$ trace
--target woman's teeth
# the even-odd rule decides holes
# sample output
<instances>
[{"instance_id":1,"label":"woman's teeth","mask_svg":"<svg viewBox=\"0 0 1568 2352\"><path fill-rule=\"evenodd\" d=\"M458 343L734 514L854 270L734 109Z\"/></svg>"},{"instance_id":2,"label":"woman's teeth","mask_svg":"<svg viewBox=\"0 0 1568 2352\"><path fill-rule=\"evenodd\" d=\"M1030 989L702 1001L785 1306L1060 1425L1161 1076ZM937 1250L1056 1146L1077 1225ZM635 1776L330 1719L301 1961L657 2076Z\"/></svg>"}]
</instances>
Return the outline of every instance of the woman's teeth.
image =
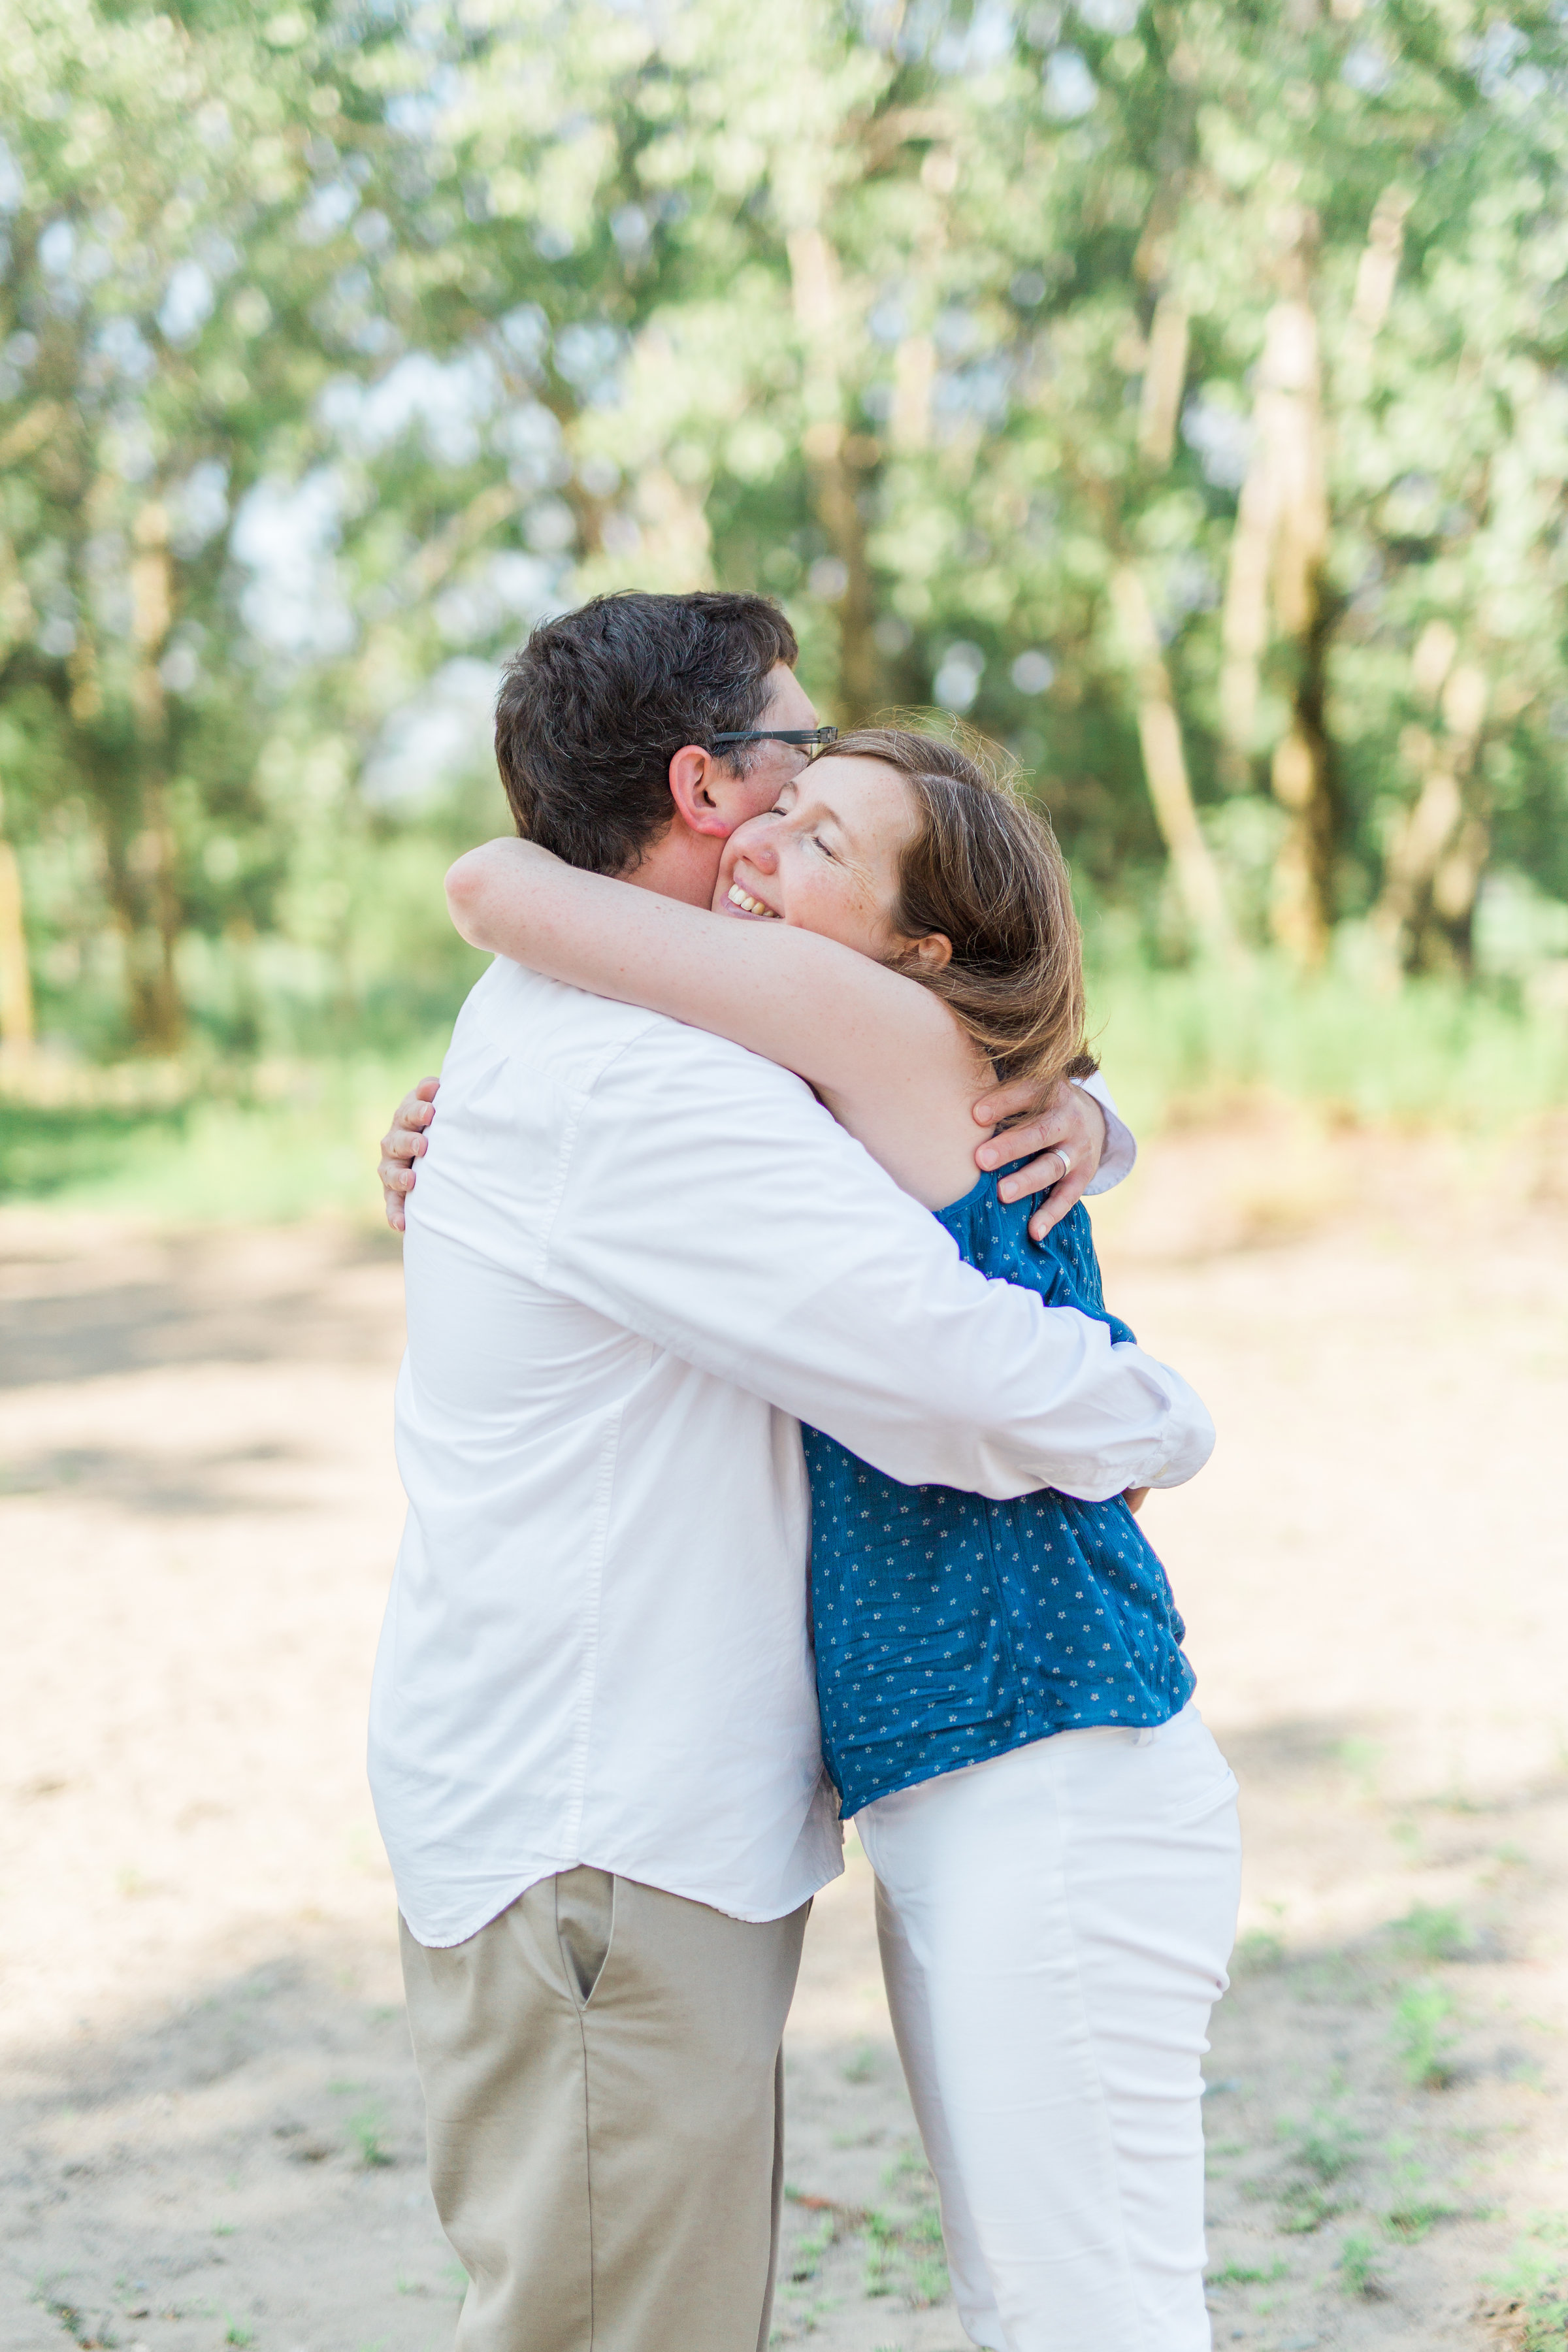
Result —
<instances>
[{"instance_id":1,"label":"woman's teeth","mask_svg":"<svg viewBox=\"0 0 1568 2352\"><path fill-rule=\"evenodd\" d=\"M745 892L737 883L731 885L727 894L728 900L739 909L750 915L778 919L772 910Z\"/></svg>"}]
</instances>

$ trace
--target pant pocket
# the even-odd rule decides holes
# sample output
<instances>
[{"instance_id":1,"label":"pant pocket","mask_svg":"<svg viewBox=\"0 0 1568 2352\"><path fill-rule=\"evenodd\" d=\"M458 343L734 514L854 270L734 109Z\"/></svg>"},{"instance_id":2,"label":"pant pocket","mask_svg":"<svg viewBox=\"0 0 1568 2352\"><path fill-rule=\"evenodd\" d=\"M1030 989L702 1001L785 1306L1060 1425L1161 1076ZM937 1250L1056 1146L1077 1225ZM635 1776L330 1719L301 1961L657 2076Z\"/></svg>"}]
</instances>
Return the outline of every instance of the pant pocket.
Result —
<instances>
[{"instance_id":1,"label":"pant pocket","mask_svg":"<svg viewBox=\"0 0 1568 2352\"><path fill-rule=\"evenodd\" d=\"M1168 1728L1171 1736L1155 1742L1149 1760L1163 1773L1164 1802L1159 1806L1160 1820L1173 1827L1186 1826L1205 1819L1234 1801L1239 1792L1237 1778L1203 1720L1184 1711Z\"/></svg>"}]
</instances>

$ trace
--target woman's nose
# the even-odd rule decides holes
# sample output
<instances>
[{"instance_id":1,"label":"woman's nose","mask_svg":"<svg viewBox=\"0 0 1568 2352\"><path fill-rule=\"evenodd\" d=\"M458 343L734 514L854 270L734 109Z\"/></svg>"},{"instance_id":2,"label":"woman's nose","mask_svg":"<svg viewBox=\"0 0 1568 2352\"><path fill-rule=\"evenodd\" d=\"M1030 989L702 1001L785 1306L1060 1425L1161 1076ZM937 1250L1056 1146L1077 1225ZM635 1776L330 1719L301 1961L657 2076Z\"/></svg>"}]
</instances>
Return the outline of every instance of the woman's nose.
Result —
<instances>
[{"instance_id":1,"label":"woman's nose","mask_svg":"<svg viewBox=\"0 0 1568 2352\"><path fill-rule=\"evenodd\" d=\"M754 831L748 839L745 849L748 859L762 872L770 873L776 870L777 857L773 823L764 818L758 821Z\"/></svg>"}]
</instances>

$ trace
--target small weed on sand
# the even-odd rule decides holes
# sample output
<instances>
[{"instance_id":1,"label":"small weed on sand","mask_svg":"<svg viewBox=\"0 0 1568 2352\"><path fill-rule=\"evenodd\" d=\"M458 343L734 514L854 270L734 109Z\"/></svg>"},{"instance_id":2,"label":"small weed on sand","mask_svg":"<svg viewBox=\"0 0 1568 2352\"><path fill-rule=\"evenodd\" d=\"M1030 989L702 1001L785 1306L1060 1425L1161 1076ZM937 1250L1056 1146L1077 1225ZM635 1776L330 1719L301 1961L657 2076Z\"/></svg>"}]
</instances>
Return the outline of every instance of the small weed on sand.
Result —
<instances>
[{"instance_id":1,"label":"small weed on sand","mask_svg":"<svg viewBox=\"0 0 1568 2352\"><path fill-rule=\"evenodd\" d=\"M1405 1989L1396 2005L1392 2042L1402 2072L1412 2087L1444 2088L1454 2079L1451 2055L1457 2038L1447 2025L1456 2006L1445 1988L1433 1978L1418 1979Z\"/></svg>"},{"instance_id":2,"label":"small weed on sand","mask_svg":"<svg viewBox=\"0 0 1568 2352\"><path fill-rule=\"evenodd\" d=\"M1301 2125L1283 2119L1279 2126L1281 2136L1289 2139L1290 2160L1321 2184L1329 2184L1339 2179L1355 2160L1362 2137L1341 2110L1325 2106L1314 2110L1309 2121Z\"/></svg>"},{"instance_id":3,"label":"small weed on sand","mask_svg":"<svg viewBox=\"0 0 1568 2352\"><path fill-rule=\"evenodd\" d=\"M32 2300L40 2305L47 2314L79 2340L82 2325L82 2315L79 2308L50 2290L53 2282L40 2280L36 2285Z\"/></svg>"},{"instance_id":4,"label":"small weed on sand","mask_svg":"<svg viewBox=\"0 0 1568 2352\"><path fill-rule=\"evenodd\" d=\"M1429 1964L1465 1959L1472 1951L1475 1939L1458 1911L1452 1908L1416 1906L1394 1925L1394 1933L1405 1949Z\"/></svg>"},{"instance_id":5,"label":"small weed on sand","mask_svg":"<svg viewBox=\"0 0 1568 2352\"><path fill-rule=\"evenodd\" d=\"M1538 2215L1515 2244L1506 2268L1488 2282L1500 2289L1506 2301L1507 2315L1520 2325L1520 2352L1557 2352L1568 2337L1568 2220L1555 2215Z\"/></svg>"},{"instance_id":6,"label":"small weed on sand","mask_svg":"<svg viewBox=\"0 0 1568 2352\"><path fill-rule=\"evenodd\" d=\"M1424 2241L1436 2222L1458 2215L1463 2209L1433 2183L1413 2154L1414 2143L1407 2139L1392 2140L1387 2151L1392 2162L1388 2201L1381 2217L1387 2234L1412 2243Z\"/></svg>"},{"instance_id":7,"label":"small weed on sand","mask_svg":"<svg viewBox=\"0 0 1568 2352\"><path fill-rule=\"evenodd\" d=\"M1411 2242L1418 2242L1426 2237L1436 2222L1456 2217L1464 2209L1428 2187L1405 2194L1383 2213L1384 2225L1390 2234Z\"/></svg>"},{"instance_id":8,"label":"small weed on sand","mask_svg":"<svg viewBox=\"0 0 1568 2352\"><path fill-rule=\"evenodd\" d=\"M347 2129L359 2152L361 2163L367 2168L390 2166L396 2160L384 2146L383 2136L385 2128L384 2121L378 2109L368 2107L349 2119Z\"/></svg>"},{"instance_id":9,"label":"small weed on sand","mask_svg":"<svg viewBox=\"0 0 1568 2352\"><path fill-rule=\"evenodd\" d=\"M931 2257L915 2264L911 2273L910 2298L917 2307L933 2305L942 2302L948 2294L950 2281L945 2261L939 2257Z\"/></svg>"},{"instance_id":10,"label":"small weed on sand","mask_svg":"<svg viewBox=\"0 0 1568 2352\"><path fill-rule=\"evenodd\" d=\"M1361 2137L1340 2108L1321 2106L1304 2122L1281 2117L1278 2129L1288 2144L1288 2162L1297 2176L1287 2179L1281 2196L1278 2227L1287 2234L1306 2234L1316 2231L1340 2210L1339 2202L1329 2191L1356 2160Z\"/></svg>"},{"instance_id":11,"label":"small weed on sand","mask_svg":"<svg viewBox=\"0 0 1568 2352\"><path fill-rule=\"evenodd\" d=\"M868 2242L863 2280L863 2292L869 2299L884 2296L893 2293L898 2241L897 2225L883 2212L871 2213L867 2227Z\"/></svg>"},{"instance_id":12,"label":"small weed on sand","mask_svg":"<svg viewBox=\"0 0 1568 2352\"><path fill-rule=\"evenodd\" d=\"M1376 2242L1371 2231L1355 2231L1347 2236L1342 2248L1338 2263L1342 2286L1347 2294L1365 2298L1376 2297L1384 2292L1375 2274Z\"/></svg>"},{"instance_id":13,"label":"small weed on sand","mask_svg":"<svg viewBox=\"0 0 1568 2352\"><path fill-rule=\"evenodd\" d=\"M1328 2195L1316 2182L1295 2182L1288 2188L1280 2204L1278 2226L1284 2234L1298 2235L1314 2232L1342 2210L1339 2201Z\"/></svg>"},{"instance_id":14,"label":"small weed on sand","mask_svg":"<svg viewBox=\"0 0 1568 2352\"><path fill-rule=\"evenodd\" d=\"M837 2233L836 2219L830 2211L824 2214L819 2222L796 2242L789 2273L793 2282L801 2283L816 2276L822 2258L833 2242Z\"/></svg>"}]
</instances>

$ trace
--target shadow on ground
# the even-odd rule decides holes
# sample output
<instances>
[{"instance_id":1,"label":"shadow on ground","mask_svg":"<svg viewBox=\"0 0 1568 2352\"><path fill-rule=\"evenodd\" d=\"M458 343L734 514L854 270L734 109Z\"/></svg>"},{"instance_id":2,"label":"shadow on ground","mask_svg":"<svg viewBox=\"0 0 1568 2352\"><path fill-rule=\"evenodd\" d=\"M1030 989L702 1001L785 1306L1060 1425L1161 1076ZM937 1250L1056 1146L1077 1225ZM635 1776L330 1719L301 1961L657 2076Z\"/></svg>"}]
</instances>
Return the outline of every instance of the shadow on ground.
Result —
<instances>
[{"instance_id":1,"label":"shadow on ground","mask_svg":"<svg viewBox=\"0 0 1568 2352\"><path fill-rule=\"evenodd\" d=\"M315 1362L379 1362L386 1349L386 1312L380 1297L353 1300L352 1276L361 1269L383 1270L397 1250L394 1235L321 1226L300 1237L216 1230L172 1237L151 1234L121 1237L92 1261L100 1279L83 1283L79 1259L29 1244L15 1226L0 1241L0 1388L16 1389L177 1366L266 1364L305 1358ZM300 1283L301 1256L311 1279Z\"/></svg>"}]
</instances>

